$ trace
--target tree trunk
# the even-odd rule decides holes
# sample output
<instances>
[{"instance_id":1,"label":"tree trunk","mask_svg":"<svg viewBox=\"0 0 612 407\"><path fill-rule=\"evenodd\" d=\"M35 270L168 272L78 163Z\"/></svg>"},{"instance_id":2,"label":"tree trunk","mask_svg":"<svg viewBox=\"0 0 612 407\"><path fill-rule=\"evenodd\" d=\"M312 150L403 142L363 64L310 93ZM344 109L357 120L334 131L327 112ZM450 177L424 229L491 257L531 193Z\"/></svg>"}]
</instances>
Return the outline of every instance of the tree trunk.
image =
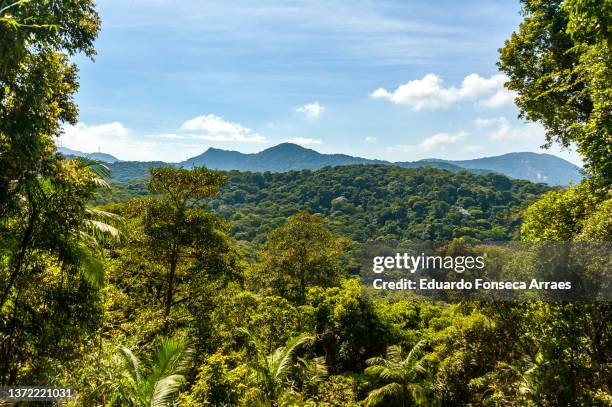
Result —
<instances>
[{"instance_id":1,"label":"tree trunk","mask_svg":"<svg viewBox=\"0 0 612 407\"><path fill-rule=\"evenodd\" d=\"M0 299L0 310L2 309L21 270L33 232L37 213L35 208L32 204L30 215L28 218L28 224L25 230L20 243L17 256L14 261L11 273L8 280L7 285L4 290ZM30 201L32 200L30 196Z\"/></svg>"},{"instance_id":2,"label":"tree trunk","mask_svg":"<svg viewBox=\"0 0 612 407\"><path fill-rule=\"evenodd\" d=\"M174 248L171 255L170 264L167 283L165 303L165 331L169 330L168 329L169 323L169 317L173 300L174 284L175 275L178 262L178 249Z\"/></svg>"}]
</instances>

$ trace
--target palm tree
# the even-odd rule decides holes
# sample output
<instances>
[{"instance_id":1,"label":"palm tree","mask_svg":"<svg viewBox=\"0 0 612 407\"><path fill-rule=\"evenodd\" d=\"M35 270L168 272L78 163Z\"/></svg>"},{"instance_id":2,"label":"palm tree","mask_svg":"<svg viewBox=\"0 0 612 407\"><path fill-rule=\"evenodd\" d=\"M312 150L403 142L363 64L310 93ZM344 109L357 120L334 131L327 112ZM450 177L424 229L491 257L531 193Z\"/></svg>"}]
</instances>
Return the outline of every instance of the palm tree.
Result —
<instances>
[{"instance_id":1,"label":"palm tree","mask_svg":"<svg viewBox=\"0 0 612 407\"><path fill-rule=\"evenodd\" d=\"M389 383L381 387L370 392L365 400L365 406L371 406L381 405L385 400L388 401L394 399L400 402L402 406L406 406L406 400L419 405L423 403L424 399L424 389L418 382L421 380L425 370L419 357L420 351L425 345L425 341L419 341L405 357L403 351L400 345L388 346L386 353L386 357L374 357L365 362L370 366L365 369L365 373L375 376Z\"/></svg>"},{"instance_id":2,"label":"palm tree","mask_svg":"<svg viewBox=\"0 0 612 407\"><path fill-rule=\"evenodd\" d=\"M279 399L295 399L300 397L296 392L294 379L298 378L303 379L307 383L312 383L327 374L327 370L322 358L315 358L311 360L307 360L298 357L299 350L314 343L315 337L308 334L303 334L289 339L285 345L276 349L272 354L267 354L264 347L257 337L244 328L240 331L247 335L254 349L254 359L249 363L250 373L250 379L258 385L261 393L259 403L265 406L274 406L279 405Z\"/></svg>"},{"instance_id":3,"label":"palm tree","mask_svg":"<svg viewBox=\"0 0 612 407\"><path fill-rule=\"evenodd\" d=\"M102 394L108 394L119 405L127 405L137 407L160 407L172 405L178 396L181 387L185 382L184 374L189 367L192 351L183 340L175 338L165 338L159 344L150 363L146 366L137 358L131 350L125 347L120 347L118 353L121 364L121 376L100 386L90 397L94 398Z\"/></svg>"},{"instance_id":4,"label":"palm tree","mask_svg":"<svg viewBox=\"0 0 612 407\"><path fill-rule=\"evenodd\" d=\"M84 211L81 227L73 231L65 238L65 246L64 257L74 263L78 263L81 267L83 278L95 288L100 288L104 285L105 269L103 260L103 245L120 240L123 220L119 215L87 206ZM104 163L82 157L72 159L81 170L88 171L93 175L92 180L99 188L111 190L106 180L112 175Z\"/></svg>"},{"instance_id":5,"label":"palm tree","mask_svg":"<svg viewBox=\"0 0 612 407\"><path fill-rule=\"evenodd\" d=\"M79 220L66 229L43 224L43 220L64 223L66 216L55 206L46 207L46 203L63 196L64 189L55 185L49 177L41 177L27 192L21 201L30 203L31 208L23 224L27 224L23 236L19 238L11 264L11 270L0 294L0 309L5 304L14 289L16 281L23 272L27 261L27 254L32 248L36 239L41 240L44 235L45 244L38 242L37 244L58 255L63 272L78 270L86 281L96 288L100 288L104 282L104 265L102 261L102 246L110 241L119 239L122 220L118 215L85 206L81 211L72 210L71 215ZM105 179L111 176L108 168L102 163L84 158L70 159L71 164L69 174L80 174L79 182L95 187L110 188ZM74 206L81 204L80 200L85 198L82 193L72 192L70 203Z\"/></svg>"}]
</instances>

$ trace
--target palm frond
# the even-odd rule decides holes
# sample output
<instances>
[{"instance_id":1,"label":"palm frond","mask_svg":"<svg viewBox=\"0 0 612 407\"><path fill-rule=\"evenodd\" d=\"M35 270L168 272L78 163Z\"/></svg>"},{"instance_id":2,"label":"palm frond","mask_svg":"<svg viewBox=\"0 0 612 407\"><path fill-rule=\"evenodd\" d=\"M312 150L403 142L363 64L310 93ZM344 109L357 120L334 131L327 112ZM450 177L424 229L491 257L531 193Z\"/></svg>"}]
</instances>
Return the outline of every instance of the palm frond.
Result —
<instances>
[{"instance_id":1,"label":"palm frond","mask_svg":"<svg viewBox=\"0 0 612 407\"><path fill-rule=\"evenodd\" d=\"M373 390L369 393L367 397L364 401L364 405L368 407L380 405L388 398L397 398L402 396L403 392L402 386L397 383L391 383L380 388Z\"/></svg>"},{"instance_id":2,"label":"palm frond","mask_svg":"<svg viewBox=\"0 0 612 407\"><path fill-rule=\"evenodd\" d=\"M86 157L74 157L73 159L79 162L80 165L87 168L96 176L101 179L106 179L110 178L111 174L110 170L104 162L98 160L94 160Z\"/></svg>"},{"instance_id":3,"label":"palm frond","mask_svg":"<svg viewBox=\"0 0 612 407\"><path fill-rule=\"evenodd\" d=\"M307 334L303 334L289 340L286 345L282 349L280 359L274 373L275 377L280 378L286 376L289 372L290 368L294 365L297 351L303 346L311 343L315 340L314 336Z\"/></svg>"},{"instance_id":4,"label":"palm frond","mask_svg":"<svg viewBox=\"0 0 612 407\"><path fill-rule=\"evenodd\" d=\"M382 364L385 360L384 358L379 356L380 357L373 357L366 360L366 364L369 366L373 366Z\"/></svg>"},{"instance_id":5,"label":"palm frond","mask_svg":"<svg viewBox=\"0 0 612 407\"><path fill-rule=\"evenodd\" d=\"M132 379L136 385L140 385L142 383L141 370L141 364L139 360L133 353L131 350L125 347L119 347L119 354L122 359L124 366Z\"/></svg>"},{"instance_id":6,"label":"palm frond","mask_svg":"<svg viewBox=\"0 0 612 407\"><path fill-rule=\"evenodd\" d=\"M104 286L106 273L105 272L105 265L99 256L87 245L84 242L80 241L74 246L74 250L78 253L78 261L81 266L81 274L84 280L88 282L93 288L100 288Z\"/></svg>"},{"instance_id":7,"label":"palm frond","mask_svg":"<svg viewBox=\"0 0 612 407\"><path fill-rule=\"evenodd\" d=\"M150 405L152 407L168 407L175 399L186 380L184 376L179 374L174 374L165 377L155 383Z\"/></svg>"},{"instance_id":8,"label":"palm frond","mask_svg":"<svg viewBox=\"0 0 612 407\"><path fill-rule=\"evenodd\" d=\"M83 221L85 226L89 231L91 231L94 236L100 240L103 240L106 236L110 236L114 239L119 239L120 234L117 228L101 221L87 219Z\"/></svg>"},{"instance_id":9,"label":"palm frond","mask_svg":"<svg viewBox=\"0 0 612 407\"><path fill-rule=\"evenodd\" d=\"M121 216L111 212L105 211L99 209L88 207L85 210L86 214L90 216L92 218L101 219L105 219L111 221L122 222L122 218Z\"/></svg>"},{"instance_id":10,"label":"palm frond","mask_svg":"<svg viewBox=\"0 0 612 407\"><path fill-rule=\"evenodd\" d=\"M407 364L411 364L415 358L419 357L419 353L426 344L426 340L422 340L415 344L408 354L406 358L404 363Z\"/></svg>"},{"instance_id":11,"label":"palm frond","mask_svg":"<svg viewBox=\"0 0 612 407\"><path fill-rule=\"evenodd\" d=\"M183 340L176 338L164 338L156 349L154 363L151 374L147 381L153 383L167 376L181 373L184 366L181 356L186 348L185 342Z\"/></svg>"},{"instance_id":12,"label":"palm frond","mask_svg":"<svg viewBox=\"0 0 612 407\"><path fill-rule=\"evenodd\" d=\"M386 354L386 358L387 360L392 362L399 363L402 361L402 347L399 345L394 345L387 347Z\"/></svg>"}]
</instances>

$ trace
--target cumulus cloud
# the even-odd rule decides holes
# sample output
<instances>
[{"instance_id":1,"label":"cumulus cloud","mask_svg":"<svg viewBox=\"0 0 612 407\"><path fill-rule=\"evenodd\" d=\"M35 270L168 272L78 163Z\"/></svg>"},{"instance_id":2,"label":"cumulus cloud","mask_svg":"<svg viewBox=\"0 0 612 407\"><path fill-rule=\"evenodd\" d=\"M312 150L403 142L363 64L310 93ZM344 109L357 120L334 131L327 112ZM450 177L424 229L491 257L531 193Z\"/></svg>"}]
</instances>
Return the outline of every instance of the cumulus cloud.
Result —
<instances>
[{"instance_id":1,"label":"cumulus cloud","mask_svg":"<svg viewBox=\"0 0 612 407\"><path fill-rule=\"evenodd\" d=\"M180 132L188 133L190 138L207 141L230 141L248 143L265 143L269 140L264 136L253 131L253 130L238 123L227 121L221 117L212 114L201 115L187 121L182 124L179 129Z\"/></svg>"},{"instance_id":2,"label":"cumulus cloud","mask_svg":"<svg viewBox=\"0 0 612 407\"><path fill-rule=\"evenodd\" d=\"M517 93L513 91L510 91L504 88L497 91L492 95L477 102L477 106L488 108L497 108L513 104L516 97Z\"/></svg>"},{"instance_id":3,"label":"cumulus cloud","mask_svg":"<svg viewBox=\"0 0 612 407\"><path fill-rule=\"evenodd\" d=\"M454 144L463 140L464 140L469 133L463 131L456 133L448 133L444 132L435 134L424 139L418 145L398 145L385 149L389 152L397 151L410 152L418 151L423 152L429 152L439 150L443 150L447 145Z\"/></svg>"},{"instance_id":4,"label":"cumulus cloud","mask_svg":"<svg viewBox=\"0 0 612 407\"><path fill-rule=\"evenodd\" d=\"M83 123L64 126L64 133L59 140L60 145L73 149L85 152L101 151L115 155L118 159L144 161L149 160L180 161L197 154L201 153L204 147L202 141L215 142L254 143L265 143L270 142L266 137L238 123L231 122L213 114L198 116L184 122L175 132L167 133L137 135L118 121L99 125L90 125Z\"/></svg>"},{"instance_id":5,"label":"cumulus cloud","mask_svg":"<svg viewBox=\"0 0 612 407\"><path fill-rule=\"evenodd\" d=\"M313 119L318 117L325 112L325 107L321 105L317 102L313 102L315 103L308 104L295 108L294 111L305 114L307 118Z\"/></svg>"},{"instance_id":6,"label":"cumulus cloud","mask_svg":"<svg viewBox=\"0 0 612 407\"><path fill-rule=\"evenodd\" d=\"M67 125L63 127L64 132L60 140L67 145L78 146L78 148L88 151L97 151L101 145L106 145L108 141L115 142L121 142L126 140L131 131L122 125L119 121L100 125L88 125L81 123L74 125Z\"/></svg>"},{"instance_id":7,"label":"cumulus cloud","mask_svg":"<svg viewBox=\"0 0 612 407\"><path fill-rule=\"evenodd\" d=\"M442 109L462 100L475 100L478 106L493 108L512 103L514 99L514 94L503 87L507 77L501 74L494 75L489 78L482 77L477 74L470 74L464 78L460 87L444 87L442 78L430 72L421 79L413 80L399 86L393 92L382 88L377 89L369 95L373 98L388 100L395 104L406 105L413 111Z\"/></svg>"},{"instance_id":8,"label":"cumulus cloud","mask_svg":"<svg viewBox=\"0 0 612 407\"><path fill-rule=\"evenodd\" d=\"M301 145L318 145L322 144L322 140L320 139L309 138L299 137L295 137L290 139L286 139L285 141Z\"/></svg>"},{"instance_id":9,"label":"cumulus cloud","mask_svg":"<svg viewBox=\"0 0 612 407\"><path fill-rule=\"evenodd\" d=\"M517 126L511 126L506 117L497 117L495 118L477 118L475 121L477 125L486 128L488 137L493 140L544 140L545 134L544 128L539 123L527 123Z\"/></svg>"},{"instance_id":10,"label":"cumulus cloud","mask_svg":"<svg viewBox=\"0 0 612 407\"><path fill-rule=\"evenodd\" d=\"M187 144L158 140L162 138L169 139L173 136L169 134L150 136L135 136L132 131L119 122L97 125L89 125L81 122L75 125L67 125L63 127L63 134L59 139L59 145L84 152L94 152L99 150L113 155L120 159L131 160L141 160L162 159L169 161L176 158L175 153L189 154L197 151ZM169 145L173 148L168 149Z\"/></svg>"},{"instance_id":11,"label":"cumulus cloud","mask_svg":"<svg viewBox=\"0 0 612 407\"><path fill-rule=\"evenodd\" d=\"M376 137L372 137L368 136L364 138L364 142L369 143L375 143L377 142L377 138Z\"/></svg>"},{"instance_id":12,"label":"cumulus cloud","mask_svg":"<svg viewBox=\"0 0 612 407\"><path fill-rule=\"evenodd\" d=\"M463 131L454 134L446 133L439 133L426 138L417 146L424 151L432 151L449 144L453 144L463 140L468 133Z\"/></svg>"}]
</instances>

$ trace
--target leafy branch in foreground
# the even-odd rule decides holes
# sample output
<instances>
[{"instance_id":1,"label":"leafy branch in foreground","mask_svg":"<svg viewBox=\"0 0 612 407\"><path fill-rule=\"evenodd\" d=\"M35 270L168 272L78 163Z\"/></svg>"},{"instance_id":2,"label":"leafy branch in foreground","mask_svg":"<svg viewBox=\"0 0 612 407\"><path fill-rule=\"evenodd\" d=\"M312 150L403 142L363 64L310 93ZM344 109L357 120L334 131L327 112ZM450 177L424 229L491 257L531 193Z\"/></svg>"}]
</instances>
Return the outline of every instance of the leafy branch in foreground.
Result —
<instances>
[{"instance_id":1,"label":"leafy branch in foreground","mask_svg":"<svg viewBox=\"0 0 612 407\"><path fill-rule=\"evenodd\" d=\"M161 407L171 405L177 398L181 388L185 383L185 376L192 358L192 351L183 339L173 338L164 338L157 347L150 362L146 363L142 361L129 349L125 347L120 347L117 356L117 361L120 365L119 375L98 387L93 393L89 395L89 400L103 396L121 405Z\"/></svg>"}]
</instances>

